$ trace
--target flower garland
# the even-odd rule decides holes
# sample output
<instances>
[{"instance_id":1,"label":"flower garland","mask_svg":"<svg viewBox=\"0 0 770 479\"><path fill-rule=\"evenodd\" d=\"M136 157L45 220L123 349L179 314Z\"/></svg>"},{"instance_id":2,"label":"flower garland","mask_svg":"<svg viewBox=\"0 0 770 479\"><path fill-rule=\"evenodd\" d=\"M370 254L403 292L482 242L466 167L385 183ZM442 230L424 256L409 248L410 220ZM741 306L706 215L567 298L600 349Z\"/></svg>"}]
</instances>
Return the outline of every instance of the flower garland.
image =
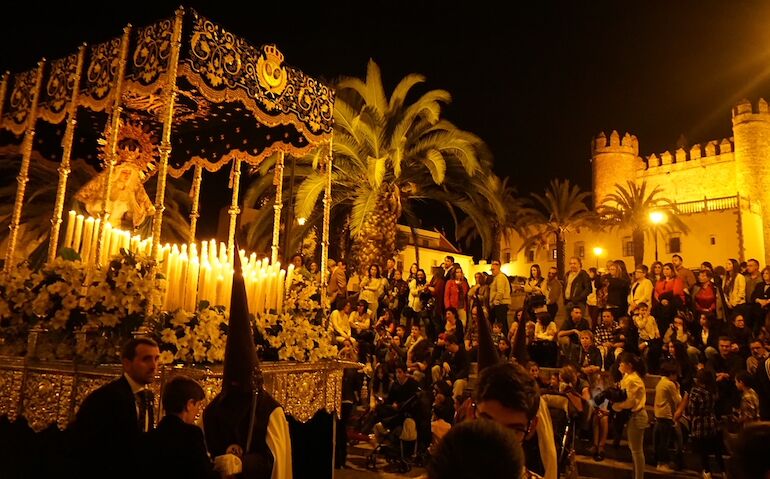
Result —
<instances>
[{"instance_id":1,"label":"flower garland","mask_svg":"<svg viewBox=\"0 0 770 479\"><path fill-rule=\"evenodd\" d=\"M207 301L202 301L195 313L189 313L181 309L174 312L165 312L160 315L156 331L159 331L159 338L161 349L160 361L164 364L178 363L190 365L213 364L223 362L228 328L228 319L224 306L210 306Z\"/></svg>"}]
</instances>

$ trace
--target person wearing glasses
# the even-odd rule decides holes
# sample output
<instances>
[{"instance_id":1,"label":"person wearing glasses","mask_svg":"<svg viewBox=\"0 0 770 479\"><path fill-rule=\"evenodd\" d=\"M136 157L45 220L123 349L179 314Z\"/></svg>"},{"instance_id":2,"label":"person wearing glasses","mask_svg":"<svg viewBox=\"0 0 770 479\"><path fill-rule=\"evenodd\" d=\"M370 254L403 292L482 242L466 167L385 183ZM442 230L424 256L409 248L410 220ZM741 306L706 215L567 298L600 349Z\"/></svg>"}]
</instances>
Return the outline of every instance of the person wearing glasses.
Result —
<instances>
[{"instance_id":1,"label":"person wearing glasses","mask_svg":"<svg viewBox=\"0 0 770 479\"><path fill-rule=\"evenodd\" d=\"M556 479L558 474L556 447L550 416L547 406L541 398L538 386L528 371L518 364L500 363L484 369L479 376L476 397L473 406L476 417L493 421L512 432L516 441L522 444L525 454L526 478Z\"/></svg>"}]
</instances>

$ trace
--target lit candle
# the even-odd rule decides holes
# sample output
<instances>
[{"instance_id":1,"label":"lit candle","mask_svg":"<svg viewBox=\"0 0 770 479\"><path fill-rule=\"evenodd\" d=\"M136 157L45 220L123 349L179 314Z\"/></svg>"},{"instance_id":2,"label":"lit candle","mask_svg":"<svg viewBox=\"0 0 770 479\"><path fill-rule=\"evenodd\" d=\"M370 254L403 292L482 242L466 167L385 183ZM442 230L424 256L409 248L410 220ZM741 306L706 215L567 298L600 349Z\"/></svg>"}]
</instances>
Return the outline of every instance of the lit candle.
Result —
<instances>
[{"instance_id":1,"label":"lit candle","mask_svg":"<svg viewBox=\"0 0 770 479\"><path fill-rule=\"evenodd\" d=\"M82 243L82 247L80 250L81 261L85 264L88 264L89 256L91 249L91 243L94 227L94 217L88 217L85 221L83 225Z\"/></svg>"},{"instance_id":2,"label":"lit candle","mask_svg":"<svg viewBox=\"0 0 770 479\"><path fill-rule=\"evenodd\" d=\"M290 288L293 275L295 268L294 263L290 264L286 273L285 287L285 291L288 291Z\"/></svg>"},{"instance_id":3,"label":"lit candle","mask_svg":"<svg viewBox=\"0 0 770 479\"><path fill-rule=\"evenodd\" d=\"M216 291L215 296L216 298L215 305L219 306L224 305L224 301L222 300L224 293L224 279L222 275L219 275L216 280Z\"/></svg>"},{"instance_id":4,"label":"lit candle","mask_svg":"<svg viewBox=\"0 0 770 479\"><path fill-rule=\"evenodd\" d=\"M63 247L66 248L71 248L72 244L75 227L76 218L77 214L74 210L70 210L68 214L68 218Z\"/></svg>"},{"instance_id":5,"label":"lit candle","mask_svg":"<svg viewBox=\"0 0 770 479\"><path fill-rule=\"evenodd\" d=\"M75 228L72 245L72 249L79 253L80 251L80 243L82 232L84 219L84 215L77 215Z\"/></svg>"},{"instance_id":6,"label":"lit candle","mask_svg":"<svg viewBox=\"0 0 770 479\"><path fill-rule=\"evenodd\" d=\"M187 280L185 290L185 311L192 312L196 310L196 303L199 275L199 261L197 257L194 257L189 261L187 273Z\"/></svg>"},{"instance_id":7,"label":"lit candle","mask_svg":"<svg viewBox=\"0 0 770 479\"><path fill-rule=\"evenodd\" d=\"M98 262L98 258L95 257L98 243L100 239L100 235L101 219L95 219L93 229L88 261L89 264L93 263L94 264Z\"/></svg>"},{"instance_id":8,"label":"lit candle","mask_svg":"<svg viewBox=\"0 0 770 479\"><path fill-rule=\"evenodd\" d=\"M104 228L104 240L102 245L100 263L105 264L110 257L110 252L112 237L112 225L107 221Z\"/></svg>"},{"instance_id":9,"label":"lit candle","mask_svg":"<svg viewBox=\"0 0 770 479\"><path fill-rule=\"evenodd\" d=\"M279 315L283 312L284 294L285 279L286 271L280 270L278 278L277 292L276 299L276 308Z\"/></svg>"}]
</instances>

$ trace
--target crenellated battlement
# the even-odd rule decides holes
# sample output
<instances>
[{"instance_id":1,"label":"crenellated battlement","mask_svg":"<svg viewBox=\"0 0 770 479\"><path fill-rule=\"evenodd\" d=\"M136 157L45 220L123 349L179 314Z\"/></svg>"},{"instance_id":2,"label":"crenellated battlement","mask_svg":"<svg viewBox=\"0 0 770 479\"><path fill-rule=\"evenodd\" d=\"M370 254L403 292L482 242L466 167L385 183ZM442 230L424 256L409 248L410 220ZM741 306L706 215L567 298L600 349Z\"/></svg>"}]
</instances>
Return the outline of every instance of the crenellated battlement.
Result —
<instances>
[{"instance_id":1,"label":"crenellated battlement","mask_svg":"<svg viewBox=\"0 0 770 479\"><path fill-rule=\"evenodd\" d=\"M716 161L733 161L734 141L732 137L719 140L713 140L703 144L697 144L692 146L688 149L680 148L673 152L667 151L657 154L654 153L644 158L641 168L647 170L681 164L688 164L692 166L697 166L697 163L707 162L712 163Z\"/></svg>"},{"instance_id":2,"label":"crenellated battlement","mask_svg":"<svg viewBox=\"0 0 770 479\"><path fill-rule=\"evenodd\" d=\"M761 98L757 101L756 105L751 103L749 100L744 98L737 103L732 109L732 117L734 123L755 118L756 116L761 115L766 116L770 119L770 108L768 105L767 101Z\"/></svg>"},{"instance_id":3,"label":"crenellated battlement","mask_svg":"<svg viewBox=\"0 0 770 479\"><path fill-rule=\"evenodd\" d=\"M594 154L611 153L623 153L638 156L638 140L636 136L626 132L622 138L620 136L617 130L613 130L608 139L604 132L600 132L592 141L592 150Z\"/></svg>"}]
</instances>

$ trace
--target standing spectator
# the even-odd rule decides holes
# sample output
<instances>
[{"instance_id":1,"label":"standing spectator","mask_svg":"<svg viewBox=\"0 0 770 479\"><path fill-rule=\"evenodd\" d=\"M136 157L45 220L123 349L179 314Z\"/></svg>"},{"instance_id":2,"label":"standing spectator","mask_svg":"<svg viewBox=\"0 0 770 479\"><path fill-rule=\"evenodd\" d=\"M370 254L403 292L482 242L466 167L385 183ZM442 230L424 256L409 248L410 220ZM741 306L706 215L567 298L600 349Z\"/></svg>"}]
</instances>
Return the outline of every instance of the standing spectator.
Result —
<instances>
[{"instance_id":1,"label":"standing spectator","mask_svg":"<svg viewBox=\"0 0 770 479\"><path fill-rule=\"evenodd\" d=\"M696 281L694 274L690 269L686 268L683 264L683 260L682 256L678 254L673 254L671 263L674 265L676 274L682 281L683 287L686 294L690 294L694 285L695 285Z\"/></svg>"},{"instance_id":2,"label":"standing spectator","mask_svg":"<svg viewBox=\"0 0 770 479\"><path fill-rule=\"evenodd\" d=\"M429 304L423 310L430 313L430 328L428 333L431 338L435 338L437 333L443 330L442 326L444 313L444 295L446 284L444 277L445 271L443 266L437 266L432 268L432 277L428 285L428 290L432 296Z\"/></svg>"},{"instance_id":3,"label":"standing spectator","mask_svg":"<svg viewBox=\"0 0 770 479\"><path fill-rule=\"evenodd\" d=\"M416 322L419 328L421 314L423 307L422 295L427 291L427 280L425 271L419 268L415 275L415 278L410 281L409 286L409 298L405 312L406 320L406 328L409 329Z\"/></svg>"},{"instance_id":4,"label":"standing spectator","mask_svg":"<svg viewBox=\"0 0 770 479\"><path fill-rule=\"evenodd\" d=\"M673 420L673 415L682 399L677 382L678 374L678 367L676 363L671 361L666 361L661 366L661 378L655 388L654 414L656 419L654 430L655 459L657 464L657 470L670 473L674 471L670 466L669 446L675 437L675 428Z\"/></svg>"},{"instance_id":5,"label":"standing spectator","mask_svg":"<svg viewBox=\"0 0 770 479\"><path fill-rule=\"evenodd\" d=\"M725 317L731 317L732 312L746 303L746 278L740 272L740 268L737 260L730 258L725 266L726 274L723 288L725 297Z\"/></svg>"},{"instance_id":6,"label":"standing spectator","mask_svg":"<svg viewBox=\"0 0 770 479\"><path fill-rule=\"evenodd\" d=\"M631 282L626 267L625 262L621 260L614 260L609 267L609 276L607 279L607 307L616 308L622 313L628 311L628 299L630 291Z\"/></svg>"},{"instance_id":7,"label":"standing spectator","mask_svg":"<svg viewBox=\"0 0 770 479\"><path fill-rule=\"evenodd\" d=\"M704 313L716 318L720 325L724 315L720 316L717 305L717 301L718 295L716 287L712 281L712 275L711 271L707 269L702 269L698 275L698 282L692 287L692 302L695 315Z\"/></svg>"},{"instance_id":8,"label":"standing spectator","mask_svg":"<svg viewBox=\"0 0 770 479\"><path fill-rule=\"evenodd\" d=\"M470 306L477 304L483 309L484 316L488 317L490 312L489 305L489 287L487 273L478 272L474 274L475 283L469 290L468 295Z\"/></svg>"},{"instance_id":9,"label":"standing spectator","mask_svg":"<svg viewBox=\"0 0 770 479\"><path fill-rule=\"evenodd\" d=\"M361 280L360 287L360 293L359 298L366 301L370 310L375 317L378 316L380 300L384 295L387 281L381 274L380 266L376 264L372 264L369 268L368 275Z\"/></svg>"},{"instance_id":10,"label":"standing spectator","mask_svg":"<svg viewBox=\"0 0 770 479\"><path fill-rule=\"evenodd\" d=\"M441 266L443 271L443 278L446 283L455 277L453 271L456 264L455 264L453 256L446 256Z\"/></svg>"},{"instance_id":11,"label":"standing spectator","mask_svg":"<svg viewBox=\"0 0 770 479\"><path fill-rule=\"evenodd\" d=\"M545 282L539 264L534 264L530 269L530 275L523 287L523 289L526 295L526 301L530 308L530 314L533 314L532 310L546 306L547 299L544 292Z\"/></svg>"},{"instance_id":12,"label":"standing spectator","mask_svg":"<svg viewBox=\"0 0 770 479\"><path fill-rule=\"evenodd\" d=\"M735 380L735 384L740 396L740 406L737 411L737 421L741 428L750 423L759 420L759 398L756 392L752 387L752 379L748 372L744 371L739 371L736 375Z\"/></svg>"},{"instance_id":13,"label":"standing spectator","mask_svg":"<svg viewBox=\"0 0 770 479\"><path fill-rule=\"evenodd\" d=\"M648 426L648 416L645 408L646 400L646 388L642 378L645 374L644 362L637 356L626 351L620 358L620 371L623 375L619 385L626 393L627 400L621 402L617 402L612 405L612 409L617 412L625 410L630 411L630 417L628 421L627 432L629 446L632 455L634 474L634 479L643 479L645 463L643 442L644 436L644 431Z\"/></svg>"},{"instance_id":14,"label":"standing spectator","mask_svg":"<svg viewBox=\"0 0 770 479\"><path fill-rule=\"evenodd\" d=\"M346 299L346 291L347 281L346 272L347 264L345 260L341 259L336 264L332 271L329 282L327 293L330 306L334 309L341 309L343 306Z\"/></svg>"},{"instance_id":15,"label":"standing spectator","mask_svg":"<svg viewBox=\"0 0 770 479\"><path fill-rule=\"evenodd\" d=\"M664 279L659 280L655 286L654 293L655 305L652 312L656 319L661 330L664 331L668 328L679 310L684 306L685 302L684 284L681 279L676 274L675 266L671 263L666 263L663 267L663 271Z\"/></svg>"},{"instance_id":16,"label":"standing spectator","mask_svg":"<svg viewBox=\"0 0 770 479\"><path fill-rule=\"evenodd\" d=\"M663 263L660 261L655 261L649 269L648 278L654 286L660 280L664 279L663 272Z\"/></svg>"},{"instance_id":17,"label":"standing spectator","mask_svg":"<svg viewBox=\"0 0 770 479\"><path fill-rule=\"evenodd\" d=\"M386 261L386 266L385 271L383 275L388 282L390 287L392 287L392 284L395 279L395 275L397 270L396 267L396 261L392 258L388 258Z\"/></svg>"},{"instance_id":18,"label":"standing spectator","mask_svg":"<svg viewBox=\"0 0 770 479\"><path fill-rule=\"evenodd\" d=\"M558 310L558 300L562 297L563 293L562 285L558 278L558 273L556 267L550 267L548 273L545 285L546 307L549 314L552 318L556 318Z\"/></svg>"},{"instance_id":19,"label":"standing spectator","mask_svg":"<svg viewBox=\"0 0 770 479\"><path fill-rule=\"evenodd\" d=\"M644 265L638 265L634 272L634 281L631 285L628 300L629 307L627 311L630 315L635 310L640 303L644 303L648 305L652 305L653 284L647 277L648 268Z\"/></svg>"},{"instance_id":20,"label":"standing spectator","mask_svg":"<svg viewBox=\"0 0 770 479\"><path fill-rule=\"evenodd\" d=\"M578 306L585 311L587 297L592 291L591 282L587 272L582 269L582 263L579 257L571 257L569 263L569 270L566 274L564 280L565 307L571 310L573 306Z\"/></svg>"},{"instance_id":21,"label":"standing spectator","mask_svg":"<svg viewBox=\"0 0 770 479\"><path fill-rule=\"evenodd\" d=\"M297 253L292 256L291 261L295 266L294 273L299 275L306 280L312 279L309 271L305 265L303 254Z\"/></svg>"},{"instance_id":22,"label":"standing spectator","mask_svg":"<svg viewBox=\"0 0 770 479\"><path fill-rule=\"evenodd\" d=\"M588 273L592 290L587 297L586 304L587 302L587 310L590 322L594 327L599 322L601 310L598 305L597 296L597 290L601 285L599 284L601 279L595 266L588 269Z\"/></svg>"},{"instance_id":23,"label":"standing spectator","mask_svg":"<svg viewBox=\"0 0 770 479\"><path fill-rule=\"evenodd\" d=\"M394 278L390 286L388 293L388 309L392 310L394 321L399 325L402 321L402 313L407 303L409 295L409 286L407 282L402 279L402 274L401 270L396 270L394 274Z\"/></svg>"},{"instance_id":24,"label":"standing spectator","mask_svg":"<svg viewBox=\"0 0 770 479\"><path fill-rule=\"evenodd\" d=\"M411 267L410 265L409 273L406 279L407 282L411 282L412 280L416 278L417 272L420 269L417 263L412 263Z\"/></svg>"},{"instance_id":25,"label":"standing spectator","mask_svg":"<svg viewBox=\"0 0 770 479\"><path fill-rule=\"evenodd\" d=\"M695 384L689 394L686 409L686 413L690 421L690 434L695 449L700 456L703 475L704 479L711 479L711 468L709 460L709 456L713 454L720 469L725 470L722 454L721 440L715 409L716 384L713 371L707 367L697 372ZM679 419L675 415L675 421Z\"/></svg>"},{"instance_id":26,"label":"standing spectator","mask_svg":"<svg viewBox=\"0 0 770 479\"><path fill-rule=\"evenodd\" d=\"M755 334L759 332L764 323L770 309L770 266L763 268L761 275L761 281L758 281L751 296L752 316L754 328L753 330Z\"/></svg>"},{"instance_id":27,"label":"standing spectator","mask_svg":"<svg viewBox=\"0 0 770 479\"><path fill-rule=\"evenodd\" d=\"M444 305L445 309L452 308L456 309L458 318L462 324L464 328L467 327L467 296L470 288L466 279L460 266L454 267L454 277L445 284Z\"/></svg>"},{"instance_id":28,"label":"standing spectator","mask_svg":"<svg viewBox=\"0 0 770 479\"><path fill-rule=\"evenodd\" d=\"M493 277L490 286L489 290L493 321L500 324L505 334L507 335L508 326L507 321L507 315L511 300L511 286L507 276L501 270L501 264L499 260L493 260L491 265Z\"/></svg>"}]
</instances>

